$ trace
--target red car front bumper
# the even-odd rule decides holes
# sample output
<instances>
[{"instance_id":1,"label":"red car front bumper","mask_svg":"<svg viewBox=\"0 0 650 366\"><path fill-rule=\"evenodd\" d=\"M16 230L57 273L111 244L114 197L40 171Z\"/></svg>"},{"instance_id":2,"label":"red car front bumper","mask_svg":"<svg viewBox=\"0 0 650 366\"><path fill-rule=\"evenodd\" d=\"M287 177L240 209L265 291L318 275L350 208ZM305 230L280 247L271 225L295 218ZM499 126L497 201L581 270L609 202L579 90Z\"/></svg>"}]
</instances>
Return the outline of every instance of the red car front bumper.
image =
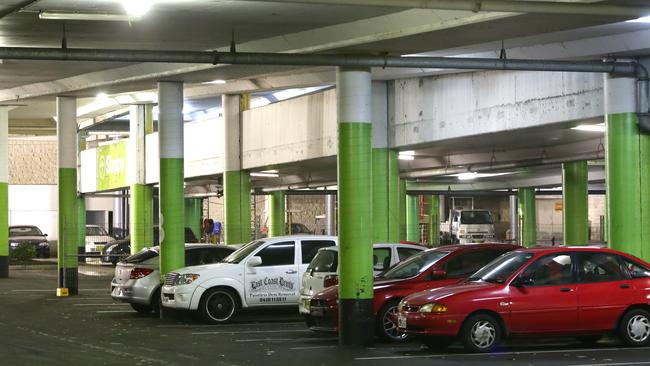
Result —
<instances>
[{"instance_id":1,"label":"red car front bumper","mask_svg":"<svg viewBox=\"0 0 650 366\"><path fill-rule=\"evenodd\" d=\"M463 319L461 315L453 315L429 313L409 312L401 311L397 316L397 322L399 330L403 331L409 334L441 336L457 336Z\"/></svg>"}]
</instances>

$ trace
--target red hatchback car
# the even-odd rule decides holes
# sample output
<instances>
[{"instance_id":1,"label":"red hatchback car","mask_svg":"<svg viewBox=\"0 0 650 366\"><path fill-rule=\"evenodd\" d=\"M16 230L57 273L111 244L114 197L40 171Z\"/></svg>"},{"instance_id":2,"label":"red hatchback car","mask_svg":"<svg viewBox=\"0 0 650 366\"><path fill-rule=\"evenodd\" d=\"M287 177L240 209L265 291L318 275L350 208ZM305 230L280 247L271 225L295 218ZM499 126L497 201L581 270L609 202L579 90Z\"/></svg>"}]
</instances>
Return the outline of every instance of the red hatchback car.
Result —
<instances>
[{"instance_id":1,"label":"red hatchback car","mask_svg":"<svg viewBox=\"0 0 650 366\"><path fill-rule=\"evenodd\" d=\"M422 252L412 256L376 277L374 285L374 311L376 335L390 341L402 341L408 338L406 334L398 330L395 321L395 316L399 302L407 295L426 289L435 288L459 282L504 253L521 248L520 246L505 244L475 244L473 245L456 245L444 246ZM310 301L309 314L306 318L306 322L309 328L316 331L338 331L338 286L332 286L315 295Z\"/></svg>"},{"instance_id":2,"label":"red hatchback car","mask_svg":"<svg viewBox=\"0 0 650 366\"><path fill-rule=\"evenodd\" d=\"M421 337L430 348L443 348L458 337L468 351L487 352L493 350L503 338L509 335L571 335L586 343L596 343L604 333L615 332L627 345L644 346L650 342L650 264L628 254L608 249L584 247L554 247L517 250L503 255L461 283L408 296L400 303L397 318L399 329Z\"/></svg>"}]
</instances>

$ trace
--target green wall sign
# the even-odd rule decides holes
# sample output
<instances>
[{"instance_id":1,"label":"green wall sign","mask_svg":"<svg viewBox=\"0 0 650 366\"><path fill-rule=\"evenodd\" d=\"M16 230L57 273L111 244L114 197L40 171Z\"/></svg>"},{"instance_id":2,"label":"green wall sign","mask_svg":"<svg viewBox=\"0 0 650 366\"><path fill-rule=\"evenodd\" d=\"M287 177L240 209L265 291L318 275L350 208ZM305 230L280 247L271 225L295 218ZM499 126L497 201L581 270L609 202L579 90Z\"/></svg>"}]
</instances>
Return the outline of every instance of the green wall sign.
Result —
<instances>
[{"instance_id":1,"label":"green wall sign","mask_svg":"<svg viewBox=\"0 0 650 366\"><path fill-rule=\"evenodd\" d=\"M99 146L97 150L97 191L126 187L127 140L124 140L119 142L108 145Z\"/></svg>"}]
</instances>

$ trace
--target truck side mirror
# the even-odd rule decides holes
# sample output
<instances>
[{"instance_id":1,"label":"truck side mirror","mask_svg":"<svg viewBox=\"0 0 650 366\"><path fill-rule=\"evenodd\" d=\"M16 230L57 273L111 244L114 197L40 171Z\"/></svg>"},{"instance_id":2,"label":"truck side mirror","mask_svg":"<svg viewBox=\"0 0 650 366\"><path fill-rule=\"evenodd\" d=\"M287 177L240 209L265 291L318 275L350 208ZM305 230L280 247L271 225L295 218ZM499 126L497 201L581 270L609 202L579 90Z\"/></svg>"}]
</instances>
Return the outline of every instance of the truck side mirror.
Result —
<instances>
[{"instance_id":1,"label":"truck side mirror","mask_svg":"<svg viewBox=\"0 0 650 366\"><path fill-rule=\"evenodd\" d=\"M261 257L257 256L253 256L248 260L247 265L249 267L256 267L261 265L262 264L262 260Z\"/></svg>"}]
</instances>

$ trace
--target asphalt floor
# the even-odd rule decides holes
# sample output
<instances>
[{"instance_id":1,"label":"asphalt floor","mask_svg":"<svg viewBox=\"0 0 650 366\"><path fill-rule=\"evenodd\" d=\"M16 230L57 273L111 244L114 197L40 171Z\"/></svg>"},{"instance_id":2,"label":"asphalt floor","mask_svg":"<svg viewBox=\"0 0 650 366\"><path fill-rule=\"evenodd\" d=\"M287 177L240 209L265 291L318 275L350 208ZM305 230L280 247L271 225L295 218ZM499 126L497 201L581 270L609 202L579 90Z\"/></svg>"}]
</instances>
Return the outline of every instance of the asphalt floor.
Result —
<instances>
[{"instance_id":1,"label":"asphalt floor","mask_svg":"<svg viewBox=\"0 0 650 366\"><path fill-rule=\"evenodd\" d=\"M235 323L217 326L204 324L190 314L182 313L163 319L153 315L143 316L132 310L129 305L113 301L109 296L110 268L99 268L80 272L80 295L67 298L55 297L56 271L47 269L33 270L13 270L8 278L0 281L0 365L242 365L286 366L291 365L353 365L357 366L405 364L414 365L562 365L585 366L616 365L650 365L650 348L626 348L614 339L607 338L593 346L585 346L572 339L524 339L506 342L500 350L491 354L468 354L457 344L444 352L434 352L415 342L400 344L377 343L369 348L340 348L335 335L310 332L297 314L297 309L271 310L247 312Z\"/></svg>"}]
</instances>

